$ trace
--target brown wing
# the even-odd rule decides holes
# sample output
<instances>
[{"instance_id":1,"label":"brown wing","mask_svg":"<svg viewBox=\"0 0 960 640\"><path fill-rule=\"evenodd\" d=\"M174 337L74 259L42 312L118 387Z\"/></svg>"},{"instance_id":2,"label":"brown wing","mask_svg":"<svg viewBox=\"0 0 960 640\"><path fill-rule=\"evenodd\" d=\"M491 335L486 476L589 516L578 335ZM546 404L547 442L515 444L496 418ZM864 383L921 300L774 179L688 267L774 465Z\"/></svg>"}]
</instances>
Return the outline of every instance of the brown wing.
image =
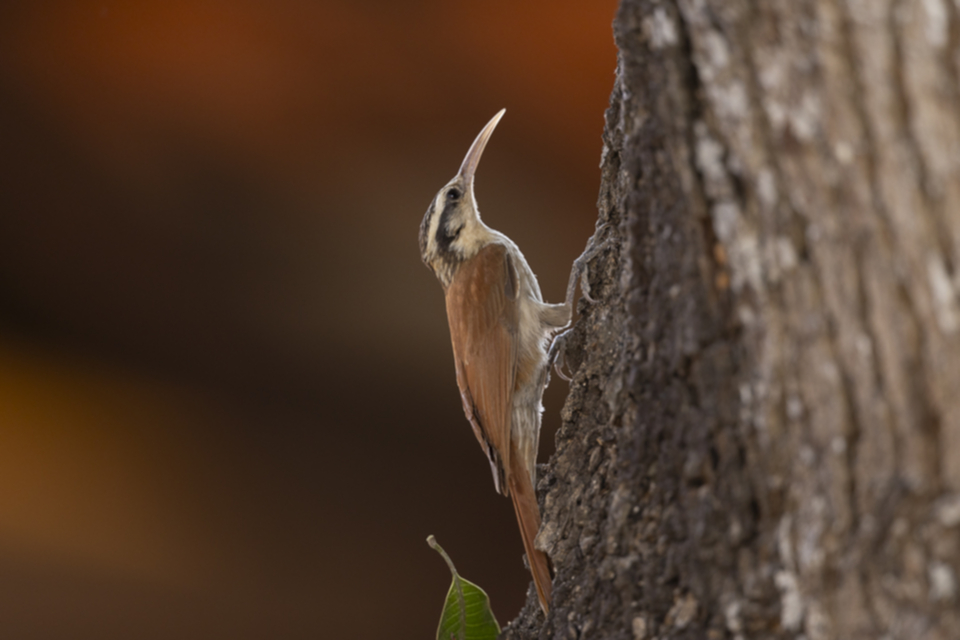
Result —
<instances>
[{"instance_id":1,"label":"brown wing","mask_svg":"<svg viewBox=\"0 0 960 640\"><path fill-rule=\"evenodd\" d=\"M492 244L482 249L475 257L462 264L446 292L446 304L456 367L457 379L466 415L480 444L489 458L497 490L507 496L509 489L504 480L504 470L510 468L510 436L512 412L512 396L517 363L518 285L516 273L504 246Z\"/></svg>"}]
</instances>

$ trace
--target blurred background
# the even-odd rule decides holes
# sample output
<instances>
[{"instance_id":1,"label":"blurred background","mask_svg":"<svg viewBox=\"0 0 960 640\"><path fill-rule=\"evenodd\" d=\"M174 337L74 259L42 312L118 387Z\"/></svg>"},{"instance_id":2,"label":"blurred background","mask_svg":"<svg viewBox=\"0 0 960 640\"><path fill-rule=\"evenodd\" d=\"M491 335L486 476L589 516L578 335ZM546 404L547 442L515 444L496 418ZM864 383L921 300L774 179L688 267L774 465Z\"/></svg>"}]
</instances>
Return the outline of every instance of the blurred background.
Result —
<instances>
[{"instance_id":1,"label":"blurred background","mask_svg":"<svg viewBox=\"0 0 960 640\"><path fill-rule=\"evenodd\" d=\"M486 588L502 624L515 617L530 581L510 501L495 494L489 468L461 412L440 285L419 259L416 233L435 191L453 176L476 133L499 108L508 109L480 164L476 194L486 223L512 237L525 253L549 301L561 302L571 263L594 230L603 120L617 60L611 32L616 0L459 1L156 1L148 2L5 2L0 9L0 634L5 638L432 638L450 578L444 563L424 542L434 533L465 575ZM541 461L551 455L566 384L556 376L548 393Z\"/></svg>"}]
</instances>

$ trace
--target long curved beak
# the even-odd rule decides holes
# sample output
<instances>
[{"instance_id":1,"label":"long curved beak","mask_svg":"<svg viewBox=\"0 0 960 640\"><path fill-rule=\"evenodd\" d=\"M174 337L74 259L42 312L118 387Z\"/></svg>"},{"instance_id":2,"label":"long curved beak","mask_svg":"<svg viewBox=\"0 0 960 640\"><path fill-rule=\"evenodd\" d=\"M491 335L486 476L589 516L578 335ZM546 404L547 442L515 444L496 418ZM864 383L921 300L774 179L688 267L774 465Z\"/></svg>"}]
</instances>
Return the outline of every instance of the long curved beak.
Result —
<instances>
[{"instance_id":1,"label":"long curved beak","mask_svg":"<svg viewBox=\"0 0 960 640\"><path fill-rule=\"evenodd\" d=\"M501 109L485 126L478 135L471 146L466 155L459 170L459 174L464 180L467 185L472 185L478 163L486 145L498 123L505 113L505 109Z\"/></svg>"}]
</instances>

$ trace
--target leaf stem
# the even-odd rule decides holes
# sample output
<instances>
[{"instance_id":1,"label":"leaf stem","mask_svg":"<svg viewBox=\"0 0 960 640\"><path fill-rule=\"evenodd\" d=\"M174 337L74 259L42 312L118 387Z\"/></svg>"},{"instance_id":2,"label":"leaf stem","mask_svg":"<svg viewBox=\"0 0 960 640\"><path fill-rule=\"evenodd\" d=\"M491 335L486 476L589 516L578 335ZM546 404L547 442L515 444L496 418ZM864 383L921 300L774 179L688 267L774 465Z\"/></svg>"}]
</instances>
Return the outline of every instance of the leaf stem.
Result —
<instances>
[{"instance_id":1,"label":"leaf stem","mask_svg":"<svg viewBox=\"0 0 960 640\"><path fill-rule=\"evenodd\" d=\"M427 537L427 544L442 556L451 571L458 595L460 624L458 636L460 640L464 640L466 629L465 597L459 576L451 559L438 543L432 534Z\"/></svg>"}]
</instances>

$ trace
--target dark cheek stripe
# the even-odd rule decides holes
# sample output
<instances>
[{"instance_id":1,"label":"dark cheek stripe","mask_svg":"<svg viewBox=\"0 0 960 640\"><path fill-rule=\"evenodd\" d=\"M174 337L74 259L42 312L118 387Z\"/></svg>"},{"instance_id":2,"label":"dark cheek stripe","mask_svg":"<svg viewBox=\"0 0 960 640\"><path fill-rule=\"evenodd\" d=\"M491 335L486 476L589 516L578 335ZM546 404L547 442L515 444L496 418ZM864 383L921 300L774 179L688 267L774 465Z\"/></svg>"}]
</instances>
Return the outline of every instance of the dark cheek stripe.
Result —
<instances>
[{"instance_id":1,"label":"dark cheek stripe","mask_svg":"<svg viewBox=\"0 0 960 640\"><path fill-rule=\"evenodd\" d=\"M447 202L441 214L436 234L436 241L439 253L449 253L451 244L455 239L459 233L459 229L452 233L448 228L449 223L457 205L457 202Z\"/></svg>"}]
</instances>

